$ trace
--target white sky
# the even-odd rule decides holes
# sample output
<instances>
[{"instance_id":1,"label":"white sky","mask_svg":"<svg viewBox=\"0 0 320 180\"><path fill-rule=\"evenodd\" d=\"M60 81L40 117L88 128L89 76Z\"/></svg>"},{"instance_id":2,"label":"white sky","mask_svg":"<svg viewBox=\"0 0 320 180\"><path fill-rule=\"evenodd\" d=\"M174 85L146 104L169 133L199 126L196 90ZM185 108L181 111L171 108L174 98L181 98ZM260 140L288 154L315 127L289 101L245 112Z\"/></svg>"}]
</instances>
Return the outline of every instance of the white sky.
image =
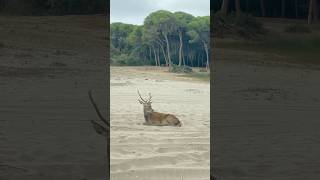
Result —
<instances>
[{"instance_id":1,"label":"white sky","mask_svg":"<svg viewBox=\"0 0 320 180\"><path fill-rule=\"evenodd\" d=\"M210 15L210 0L110 0L110 19L111 23L116 22L121 22L131 24L139 24L139 25L143 24L144 18L152 12L159 10L168 10L172 12L181 11L185 11L183 12L189 13L195 16L205 16Z\"/></svg>"}]
</instances>

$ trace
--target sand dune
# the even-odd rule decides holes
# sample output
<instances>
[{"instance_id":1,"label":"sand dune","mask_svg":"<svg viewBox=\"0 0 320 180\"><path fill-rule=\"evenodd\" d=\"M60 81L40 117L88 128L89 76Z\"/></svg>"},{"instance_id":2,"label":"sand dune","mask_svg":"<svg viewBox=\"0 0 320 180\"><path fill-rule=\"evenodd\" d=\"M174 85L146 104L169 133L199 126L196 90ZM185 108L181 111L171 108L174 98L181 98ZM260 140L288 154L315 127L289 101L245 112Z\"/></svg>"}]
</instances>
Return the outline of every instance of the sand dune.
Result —
<instances>
[{"instance_id":1,"label":"sand dune","mask_svg":"<svg viewBox=\"0 0 320 180\"><path fill-rule=\"evenodd\" d=\"M171 74L164 72L164 69L153 69L149 67L111 67L111 98L110 102L111 126L111 180L126 180L130 179L147 180L174 180L209 179L210 151L209 147L210 137L209 132L210 108L210 89L208 83L199 82L183 79ZM138 102L137 88L145 96L149 91L153 96L153 109L159 112L173 113L183 122L183 127L167 127L145 126L141 124L144 122L143 113L143 107Z\"/></svg>"}]
</instances>

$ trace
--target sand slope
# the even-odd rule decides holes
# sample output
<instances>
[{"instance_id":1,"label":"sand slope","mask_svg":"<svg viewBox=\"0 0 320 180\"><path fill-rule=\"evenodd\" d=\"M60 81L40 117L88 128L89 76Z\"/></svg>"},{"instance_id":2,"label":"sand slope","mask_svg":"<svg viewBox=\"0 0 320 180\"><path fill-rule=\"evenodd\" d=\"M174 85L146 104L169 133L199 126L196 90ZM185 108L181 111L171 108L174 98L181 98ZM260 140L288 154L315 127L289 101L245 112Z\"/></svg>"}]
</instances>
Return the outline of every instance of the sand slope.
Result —
<instances>
[{"instance_id":1,"label":"sand slope","mask_svg":"<svg viewBox=\"0 0 320 180\"><path fill-rule=\"evenodd\" d=\"M163 72L164 69L157 70L149 67L111 67L111 98L110 102L111 126L111 179L114 180L167 180L190 180L209 179L209 174L210 156L209 145L210 137L209 133L210 107L210 87L208 83L189 81L191 80L182 80L171 74ZM137 101L137 89L139 89L141 94L146 95L150 91L153 96L153 109L159 112L173 113L183 122L183 127L166 127L144 126L143 108Z\"/></svg>"}]
</instances>

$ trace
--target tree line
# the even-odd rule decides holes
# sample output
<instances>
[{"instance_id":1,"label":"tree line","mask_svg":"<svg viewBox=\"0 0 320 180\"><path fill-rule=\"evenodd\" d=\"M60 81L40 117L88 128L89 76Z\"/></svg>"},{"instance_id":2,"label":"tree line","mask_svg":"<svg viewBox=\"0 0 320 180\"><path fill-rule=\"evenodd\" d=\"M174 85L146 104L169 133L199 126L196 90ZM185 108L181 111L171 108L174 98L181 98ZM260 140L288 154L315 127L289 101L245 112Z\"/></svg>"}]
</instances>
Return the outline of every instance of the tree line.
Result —
<instances>
[{"instance_id":1,"label":"tree line","mask_svg":"<svg viewBox=\"0 0 320 180\"><path fill-rule=\"evenodd\" d=\"M148 15L144 20L143 25L135 25L118 22L110 24L111 56L111 63L117 64L136 65L141 65L146 64L158 66L166 66L171 67L172 65L183 66L204 67L209 68L210 56L210 16L202 16L194 17L193 15L183 12L172 12L164 10L159 10Z\"/></svg>"},{"instance_id":2,"label":"tree line","mask_svg":"<svg viewBox=\"0 0 320 180\"><path fill-rule=\"evenodd\" d=\"M108 5L106 0L0 0L0 14L27 15L58 15L79 14L105 14L107 10L107 5Z\"/></svg>"},{"instance_id":3,"label":"tree line","mask_svg":"<svg viewBox=\"0 0 320 180\"><path fill-rule=\"evenodd\" d=\"M225 14L231 13L233 12L238 15L242 12L248 13L254 15L252 16L270 17L293 18L304 19L308 19L309 24L318 20L319 18L319 11L320 5L319 0L216 0L212 2L212 10L214 14L219 11Z\"/></svg>"}]
</instances>

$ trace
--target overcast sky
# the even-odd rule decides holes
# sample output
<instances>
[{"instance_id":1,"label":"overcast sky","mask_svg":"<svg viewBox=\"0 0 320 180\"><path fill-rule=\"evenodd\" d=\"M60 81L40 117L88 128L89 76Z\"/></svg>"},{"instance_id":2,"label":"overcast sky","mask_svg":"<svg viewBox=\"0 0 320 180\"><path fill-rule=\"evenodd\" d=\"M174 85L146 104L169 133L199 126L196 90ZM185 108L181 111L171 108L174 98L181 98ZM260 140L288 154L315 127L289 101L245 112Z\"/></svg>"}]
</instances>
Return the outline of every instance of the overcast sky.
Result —
<instances>
[{"instance_id":1,"label":"overcast sky","mask_svg":"<svg viewBox=\"0 0 320 180\"><path fill-rule=\"evenodd\" d=\"M210 0L111 0L110 3L111 7L110 11L110 19L111 23L116 22L120 22L132 24L139 24L139 25L143 24L144 18L152 12L159 10L168 10L172 12L179 11L183 11L191 14L195 16L203 16L210 15Z\"/></svg>"}]
</instances>

